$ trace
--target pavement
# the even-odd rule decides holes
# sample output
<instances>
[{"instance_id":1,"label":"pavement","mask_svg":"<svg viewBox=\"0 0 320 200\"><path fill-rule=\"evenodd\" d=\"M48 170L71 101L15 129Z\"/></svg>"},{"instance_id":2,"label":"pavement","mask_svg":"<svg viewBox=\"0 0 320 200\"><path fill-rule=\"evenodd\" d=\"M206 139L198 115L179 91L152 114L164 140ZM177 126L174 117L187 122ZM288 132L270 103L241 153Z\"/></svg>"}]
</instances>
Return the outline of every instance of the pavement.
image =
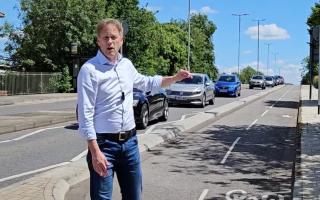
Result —
<instances>
[{"instance_id":1,"label":"pavement","mask_svg":"<svg viewBox=\"0 0 320 200\"><path fill-rule=\"evenodd\" d=\"M318 94L314 88L311 101L308 96L309 86L301 86L300 104L298 122L299 131L298 136L301 146L301 150L297 152L294 186L293 194L295 199L320 199L320 122L320 118L317 112L317 104ZM87 195L89 188L85 183L89 177L87 166L84 157L75 161L65 162L58 165L54 168L36 175L31 178L13 184L4 188L0 189L0 195L1 199L12 200L64 200L66 195L72 188L81 191L75 199L88 199ZM148 150L183 132L195 130L210 124L218 118L228 114L250 103L259 99L272 92L281 88L283 86L279 86L274 88L263 91L258 94L247 97L241 98L236 101L213 109L176 122L170 123L166 126L158 129L154 129L147 134L138 135L140 153ZM0 106L24 104L71 99L76 99L75 94L49 94L47 95L35 95L8 97L0 97ZM32 122L33 126L40 125L43 119L43 124L50 123L58 123L53 119L58 118L62 119L60 115L52 117L49 112L48 118L52 118L48 123L47 117L42 116L41 119L35 115L24 115L24 120L19 121L21 127L25 122ZM16 126L12 122L7 121L0 119L0 130L3 127ZM64 112L65 116L64 120L74 120L74 113L70 113Z\"/></svg>"}]
</instances>

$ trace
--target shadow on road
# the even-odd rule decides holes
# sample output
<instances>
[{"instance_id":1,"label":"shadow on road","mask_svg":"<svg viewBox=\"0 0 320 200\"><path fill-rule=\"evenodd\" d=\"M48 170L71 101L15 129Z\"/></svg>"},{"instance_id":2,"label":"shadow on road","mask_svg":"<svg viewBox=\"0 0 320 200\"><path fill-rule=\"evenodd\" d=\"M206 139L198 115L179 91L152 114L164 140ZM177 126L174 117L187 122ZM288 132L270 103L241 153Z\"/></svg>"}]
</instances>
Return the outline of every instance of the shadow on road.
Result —
<instances>
[{"instance_id":1,"label":"shadow on road","mask_svg":"<svg viewBox=\"0 0 320 200\"><path fill-rule=\"evenodd\" d=\"M158 148L150 151L152 155L168 157L169 160L174 160L174 164L170 164L168 169L170 174L185 176L204 176L209 178L202 183L212 185L213 188L222 188L216 191L216 197L207 199L218 199L225 195L224 188L229 188L243 186L250 187L254 187L256 191L261 192L252 196L267 192L279 195L283 195L286 199L292 197L292 175L294 166L296 147L296 143L298 139L295 127L283 127L260 125L256 125L247 130L246 127L233 127L221 125L216 125L209 127L207 131L199 133L195 132L185 133L185 135L181 135ZM221 164L222 159L233 143L239 137L241 137L226 162ZM154 168L161 167L162 162L153 162ZM289 103L279 104L279 106L294 106ZM212 180L208 177L213 176Z\"/></svg>"}]
</instances>

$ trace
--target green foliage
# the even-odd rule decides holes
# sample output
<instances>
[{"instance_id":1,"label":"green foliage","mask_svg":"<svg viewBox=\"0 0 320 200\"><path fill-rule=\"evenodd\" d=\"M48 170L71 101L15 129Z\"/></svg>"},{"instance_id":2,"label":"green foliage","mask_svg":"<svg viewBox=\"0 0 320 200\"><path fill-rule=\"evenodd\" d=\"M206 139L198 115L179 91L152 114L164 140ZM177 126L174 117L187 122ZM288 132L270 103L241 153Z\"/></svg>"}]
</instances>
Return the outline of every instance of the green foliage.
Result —
<instances>
[{"instance_id":1,"label":"green foliage","mask_svg":"<svg viewBox=\"0 0 320 200\"><path fill-rule=\"evenodd\" d=\"M319 75L313 77L313 86L318 89L318 80L319 80L318 76Z\"/></svg>"},{"instance_id":2,"label":"green foliage","mask_svg":"<svg viewBox=\"0 0 320 200\"><path fill-rule=\"evenodd\" d=\"M71 91L72 89L72 87L71 82L72 78L70 75L68 66L65 66L62 71L62 73L57 75L58 76L52 76L49 80L48 90L50 91L54 91L62 93L67 93Z\"/></svg>"},{"instance_id":3,"label":"green foliage","mask_svg":"<svg viewBox=\"0 0 320 200\"><path fill-rule=\"evenodd\" d=\"M252 67L248 66L247 67L241 70L240 73L240 77L239 77L242 83L244 84L248 84L251 77L256 74L256 69L255 71Z\"/></svg>"},{"instance_id":4,"label":"green foliage","mask_svg":"<svg viewBox=\"0 0 320 200\"><path fill-rule=\"evenodd\" d=\"M70 56L69 47L72 42L78 42L80 53L85 52L85 54L94 55L95 49L95 27L98 20L104 17L104 12L105 2L104 0L43 0L21 0L21 16L23 24L23 30L18 30L9 26L5 27L5 32L11 41L7 46L6 49L10 54L16 65L23 67L28 71L61 71L62 67L70 62Z\"/></svg>"},{"instance_id":5,"label":"green foliage","mask_svg":"<svg viewBox=\"0 0 320 200\"><path fill-rule=\"evenodd\" d=\"M15 28L8 24L2 27L0 32L11 40L6 46L6 50L14 61L15 65L19 66L27 71L62 72L64 67L71 64L70 49L71 43L76 42L78 46L79 55L83 57L90 57L95 55L97 49L95 28L98 21L104 18L115 18L124 22L128 25L129 31L125 36L125 42L123 48L124 55L129 58L140 72L149 75L159 74L162 75L171 75L183 68L187 68L188 38L188 21L173 21L169 23L161 24L156 20L154 13L143 8L139 8L139 0L134 0L21 0L21 16L23 28L19 29ZM212 41L212 37L216 29L214 23L208 19L207 15L197 14L191 16L191 71L208 73L211 78L217 78L218 71L215 65L214 48ZM52 85L64 91L68 91L68 86L66 84L60 83L60 79L52 80Z\"/></svg>"},{"instance_id":6,"label":"green foliage","mask_svg":"<svg viewBox=\"0 0 320 200\"><path fill-rule=\"evenodd\" d=\"M314 7L310 8L312 9L312 13L311 14L307 20L307 24L311 27L311 26L320 25L320 3L315 3Z\"/></svg>"}]
</instances>

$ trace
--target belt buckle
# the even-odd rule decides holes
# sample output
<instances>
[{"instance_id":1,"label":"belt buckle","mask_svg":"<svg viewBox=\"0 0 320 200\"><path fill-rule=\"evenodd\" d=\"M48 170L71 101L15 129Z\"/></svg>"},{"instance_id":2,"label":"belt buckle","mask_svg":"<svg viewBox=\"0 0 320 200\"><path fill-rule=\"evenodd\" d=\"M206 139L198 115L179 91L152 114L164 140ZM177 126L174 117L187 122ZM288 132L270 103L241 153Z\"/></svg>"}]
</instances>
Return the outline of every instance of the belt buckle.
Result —
<instances>
[{"instance_id":1,"label":"belt buckle","mask_svg":"<svg viewBox=\"0 0 320 200\"><path fill-rule=\"evenodd\" d=\"M127 139L127 136L125 131L121 131L120 133L119 131L119 135L118 139L119 141L123 141ZM122 138L122 136L123 136L123 137Z\"/></svg>"}]
</instances>

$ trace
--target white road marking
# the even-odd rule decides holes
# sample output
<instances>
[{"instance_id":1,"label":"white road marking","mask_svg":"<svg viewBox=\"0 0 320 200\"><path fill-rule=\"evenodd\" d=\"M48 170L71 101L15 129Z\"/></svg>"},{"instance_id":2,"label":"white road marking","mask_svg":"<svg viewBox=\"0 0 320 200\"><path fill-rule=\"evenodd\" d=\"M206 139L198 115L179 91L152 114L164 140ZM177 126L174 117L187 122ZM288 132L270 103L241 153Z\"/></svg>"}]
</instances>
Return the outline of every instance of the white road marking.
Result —
<instances>
[{"instance_id":1,"label":"white road marking","mask_svg":"<svg viewBox=\"0 0 320 200\"><path fill-rule=\"evenodd\" d=\"M56 127L51 127L43 129L40 129L25 135L18 137L13 139L0 141L0 145L2 143L6 143L16 141L21 140L28 137L38 133L42 132L46 130L61 128L66 127L64 126L60 126Z\"/></svg>"},{"instance_id":2,"label":"white road marking","mask_svg":"<svg viewBox=\"0 0 320 200\"><path fill-rule=\"evenodd\" d=\"M80 159L85 156L88 152L88 150L86 150L84 151L69 161L74 162Z\"/></svg>"},{"instance_id":3,"label":"white road marking","mask_svg":"<svg viewBox=\"0 0 320 200\"><path fill-rule=\"evenodd\" d=\"M248 130L259 120L257 119L251 123L246 129L247 130Z\"/></svg>"},{"instance_id":4,"label":"white road marking","mask_svg":"<svg viewBox=\"0 0 320 200\"><path fill-rule=\"evenodd\" d=\"M36 173L37 173L51 169L58 167L63 166L70 163L71 162L65 162L61 163L58 164L54 165L53 165L39 169L27 172L26 172L19 174L15 175L0 179L0 183L6 181L10 180L24 176L29 175Z\"/></svg>"},{"instance_id":5,"label":"white road marking","mask_svg":"<svg viewBox=\"0 0 320 200\"><path fill-rule=\"evenodd\" d=\"M186 116L187 115L182 115L181 119L179 120L184 120Z\"/></svg>"},{"instance_id":6,"label":"white road marking","mask_svg":"<svg viewBox=\"0 0 320 200\"><path fill-rule=\"evenodd\" d=\"M262 117L270 110L266 110L261 116Z\"/></svg>"},{"instance_id":7,"label":"white road marking","mask_svg":"<svg viewBox=\"0 0 320 200\"><path fill-rule=\"evenodd\" d=\"M237 138L233 143L226 154L223 159L220 163L220 164L224 164L228 157L231 153L236 144L241 138L242 137L237 137Z\"/></svg>"},{"instance_id":8,"label":"white road marking","mask_svg":"<svg viewBox=\"0 0 320 200\"><path fill-rule=\"evenodd\" d=\"M147 129L144 133L145 134L147 134L153 130L153 129L157 126L153 125Z\"/></svg>"},{"instance_id":9,"label":"white road marking","mask_svg":"<svg viewBox=\"0 0 320 200\"><path fill-rule=\"evenodd\" d=\"M209 190L207 189L203 190L203 191L200 196L198 200L203 200L207 194Z\"/></svg>"},{"instance_id":10,"label":"white road marking","mask_svg":"<svg viewBox=\"0 0 320 200\"><path fill-rule=\"evenodd\" d=\"M287 118L291 118L293 116L287 115L282 115L282 117Z\"/></svg>"}]
</instances>

